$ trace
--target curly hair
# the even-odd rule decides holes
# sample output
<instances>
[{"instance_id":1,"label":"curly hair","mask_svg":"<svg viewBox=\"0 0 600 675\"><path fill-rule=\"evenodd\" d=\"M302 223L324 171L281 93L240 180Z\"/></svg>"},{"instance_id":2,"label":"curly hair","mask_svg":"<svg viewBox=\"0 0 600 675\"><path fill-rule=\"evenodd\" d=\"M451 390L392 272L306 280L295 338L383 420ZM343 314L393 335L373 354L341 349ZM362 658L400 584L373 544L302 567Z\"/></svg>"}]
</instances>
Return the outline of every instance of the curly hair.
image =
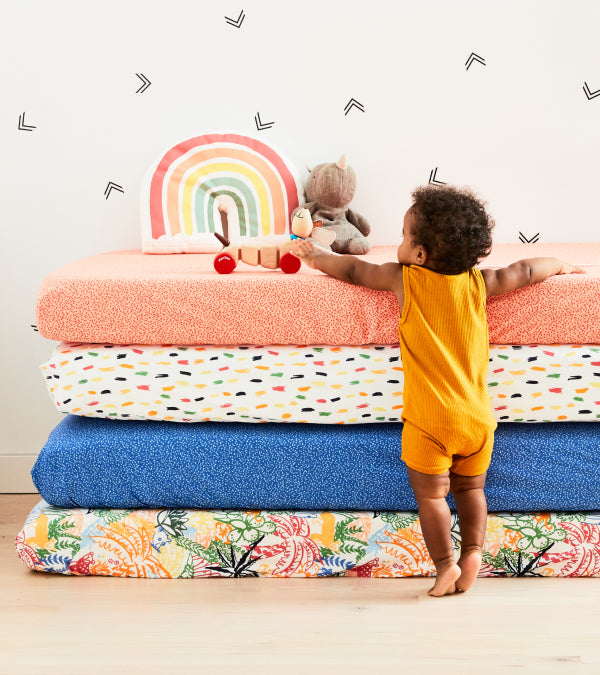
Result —
<instances>
[{"instance_id":1,"label":"curly hair","mask_svg":"<svg viewBox=\"0 0 600 675\"><path fill-rule=\"evenodd\" d=\"M495 225L494 221L486 211L485 204L473 192L466 188L427 185L416 188L411 195L413 199L413 213L412 236L414 246L424 246L428 256L428 262L435 271L445 274L458 274L475 266L481 259L489 254L492 244L491 232Z\"/></svg>"}]
</instances>

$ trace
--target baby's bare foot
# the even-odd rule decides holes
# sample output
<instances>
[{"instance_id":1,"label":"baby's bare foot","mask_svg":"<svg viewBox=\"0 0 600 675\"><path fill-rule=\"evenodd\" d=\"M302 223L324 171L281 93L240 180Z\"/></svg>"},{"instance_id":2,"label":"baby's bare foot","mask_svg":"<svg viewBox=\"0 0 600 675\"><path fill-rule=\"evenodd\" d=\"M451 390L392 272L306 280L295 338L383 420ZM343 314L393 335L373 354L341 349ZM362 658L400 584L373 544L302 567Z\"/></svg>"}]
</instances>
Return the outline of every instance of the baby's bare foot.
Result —
<instances>
[{"instance_id":1,"label":"baby's bare foot","mask_svg":"<svg viewBox=\"0 0 600 675\"><path fill-rule=\"evenodd\" d=\"M459 577L456 582L456 591L463 592L467 590L471 587L478 575L481 566L482 558L482 553L480 547L470 547L465 550L461 550L461 554L458 563L461 572Z\"/></svg>"},{"instance_id":2,"label":"baby's bare foot","mask_svg":"<svg viewBox=\"0 0 600 675\"><path fill-rule=\"evenodd\" d=\"M461 569L454 561L452 563L446 566L438 568L435 584L428 592L429 596L439 597L452 594L456 592L456 581L461 575Z\"/></svg>"}]
</instances>

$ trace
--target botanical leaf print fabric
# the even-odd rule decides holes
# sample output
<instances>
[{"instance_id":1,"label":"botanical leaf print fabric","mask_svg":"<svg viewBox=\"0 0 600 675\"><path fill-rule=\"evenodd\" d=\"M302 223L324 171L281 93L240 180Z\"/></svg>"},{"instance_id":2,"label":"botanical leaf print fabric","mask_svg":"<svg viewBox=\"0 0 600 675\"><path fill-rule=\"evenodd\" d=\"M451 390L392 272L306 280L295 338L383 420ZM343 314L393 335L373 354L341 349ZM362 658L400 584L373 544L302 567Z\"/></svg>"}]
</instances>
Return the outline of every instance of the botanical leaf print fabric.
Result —
<instances>
[{"instance_id":1,"label":"botanical leaf print fabric","mask_svg":"<svg viewBox=\"0 0 600 675\"><path fill-rule=\"evenodd\" d=\"M66 574L156 578L225 577L322 577L333 576L392 577L429 576L434 572L415 513L384 512L264 511L164 509L150 510L92 510L55 508L42 501L31 512L15 542L18 555L26 566L34 570ZM550 513L528 514L490 513L480 576L600 576L600 513ZM457 518L453 515L452 524L456 556L460 547Z\"/></svg>"},{"instance_id":2,"label":"botanical leaf print fabric","mask_svg":"<svg viewBox=\"0 0 600 675\"><path fill-rule=\"evenodd\" d=\"M353 424L400 421L403 408L403 371L399 345L327 346L172 346L74 344L62 343L41 367L51 397L58 411L82 416L118 419L187 422L214 421L315 423L320 424ZM600 421L600 345L490 345L488 388L493 413L497 422L531 422Z\"/></svg>"}]
</instances>

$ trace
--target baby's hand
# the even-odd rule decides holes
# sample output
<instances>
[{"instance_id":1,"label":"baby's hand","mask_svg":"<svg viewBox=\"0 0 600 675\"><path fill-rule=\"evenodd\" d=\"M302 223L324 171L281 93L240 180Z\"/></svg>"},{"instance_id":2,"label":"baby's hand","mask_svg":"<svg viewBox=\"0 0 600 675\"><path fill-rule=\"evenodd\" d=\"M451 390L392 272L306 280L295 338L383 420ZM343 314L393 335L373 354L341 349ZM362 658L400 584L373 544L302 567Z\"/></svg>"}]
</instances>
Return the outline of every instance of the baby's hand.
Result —
<instances>
[{"instance_id":1,"label":"baby's hand","mask_svg":"<svg viewBox=\"0 0 600 675\"><path fill-rule=\"evenodd\" d=\"M586 270L580 267L574 266L569 263L563 261L559 261L561 264L560 270L556 273L559 274L584 273L586 273Z\"/></svg>"},{"instance_id":2,"label":"baby's hand","mask_svg":"<svg viewBox=\"0 0 600 675\"><path fill-rule=\"evenodd\" d=\"M316 268L314 258L322 251L315 247L313 243L300 239L296 239L294 247L289 252L304 261L311 268Z\"/></svg>"}]
</instances>

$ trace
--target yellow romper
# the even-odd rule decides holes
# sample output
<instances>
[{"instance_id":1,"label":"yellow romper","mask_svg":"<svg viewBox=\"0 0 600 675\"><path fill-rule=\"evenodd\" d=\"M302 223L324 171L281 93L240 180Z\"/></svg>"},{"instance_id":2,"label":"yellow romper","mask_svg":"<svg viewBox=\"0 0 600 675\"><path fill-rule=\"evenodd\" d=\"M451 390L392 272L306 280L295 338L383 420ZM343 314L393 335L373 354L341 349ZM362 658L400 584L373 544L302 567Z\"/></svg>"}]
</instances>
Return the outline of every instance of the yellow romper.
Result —
<instances>
[{"instance_id":1,"label":"yellow romper","mask_svg":"<svg viewBox=\"0 0 600 675\"><path fill-rule=\"evenodd\" d=\"M410 468L429 474L440 474L450 470L458 475L473 476L485 472L489 466L496 425L487 386L487 375L489 359L489 338L486 310L486 288L481 272L474 268L458 275L445 275L417 265L404 265L403 274L405 301L399 324L399 337L404 376L404 406L401 418L404 423L402 437L402 458Z\"/></svg>"}]
</instances>

